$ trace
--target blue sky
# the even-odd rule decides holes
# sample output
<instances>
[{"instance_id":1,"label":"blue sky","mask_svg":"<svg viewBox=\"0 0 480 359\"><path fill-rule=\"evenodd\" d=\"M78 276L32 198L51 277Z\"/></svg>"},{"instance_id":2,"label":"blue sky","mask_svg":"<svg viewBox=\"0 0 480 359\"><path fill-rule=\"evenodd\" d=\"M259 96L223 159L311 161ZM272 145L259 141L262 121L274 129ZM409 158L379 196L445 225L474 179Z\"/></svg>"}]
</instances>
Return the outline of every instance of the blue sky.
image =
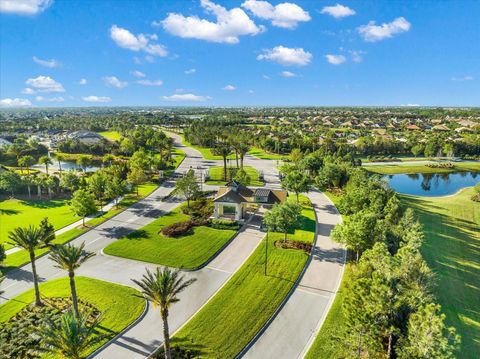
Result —
<instances>
[{"instance_id":1,"label":"blue sky","mask_svg":"<svg viewBox=\"0 0 480 359\"><path fill-rule=\"evenodd\" d=\"M289 0L285 2L248 0L236 1L185 0L181 1L89 0L0 0L1 31L0 52L0 103L1 107L24 106L87 106L156 105L160 106L185 105L219 106L262 105L370 105L480 106L480 1L399 1L325 1Z\"/></svg>"}]
</instances>

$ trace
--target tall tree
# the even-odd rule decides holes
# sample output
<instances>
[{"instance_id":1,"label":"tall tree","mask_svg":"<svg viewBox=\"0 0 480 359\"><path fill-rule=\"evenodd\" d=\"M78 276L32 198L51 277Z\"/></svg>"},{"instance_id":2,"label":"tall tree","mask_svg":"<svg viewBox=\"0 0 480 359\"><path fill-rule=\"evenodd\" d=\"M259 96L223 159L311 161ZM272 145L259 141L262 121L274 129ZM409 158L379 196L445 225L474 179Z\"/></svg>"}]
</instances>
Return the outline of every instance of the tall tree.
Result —
<instances>
[{"instance_id":1,"label":"tall tree","mask_svg":"<svg viewBox=\"0 0 480 359\"><path fill-rule=\"evenodd\" d=\"M195 279L184 280L184 276L181 276L179 270L173 270L169 268L165 268L161 269L157 267L156 271L152 273L147 269L141 280L131 280L141 288L144 297L156 307L160 307L160 312L163 323L163 331L164 341L163 343L166 359L171 359L170 340L168 321L169 310L172 305L179 301L178 294L184 290L197 280Z\"/></svg>"},{"instance_id":2,"label":"tall tree","mask_svg":"<svg viewBox=\"0 0 480 359\"><path fill-rule=\"evenodd\" d=\"M54 238L50 232L41 227L36 227L32 225L24 228L18 227L9 233L9 238L12 245L21 247L26 250L29 254L32 270L32 275L34 284L35 296L35 304L38 306L42 305L39 288L35 259L35 250L48 246Z\"/></svg>"},{"instance_id":3,"label":"tall tree","mask_svg":"<svg viewBox=\"0 0 480 359\"><path fill-rule=\"evenodd\" d=\"M190 200L196 196L199 193L200 189L194 174L193 171L187 173L187 174L177 181L175 187L175 191L185 198L187 201L187 207L190 207Z\"/></svg>"},{"instance_id":4,"label":"tall tree","mask_svg":"<svg viewBox=\"0 0 480 359\"><path fill-rule=\"evenodd\" d=\"M287 240L287 236L288 232L294 229L298 226L298 221L301 214L302 208L297 202L288 201L281 204L276 204L265 214L264 221L269 229L279 231L284 233L284 242L288 241Z\"/></svg>"},{"instance_id":5,"label":"tall tree","mask_svg":"<svg viewBox=\"0 0 480 359\"><path fill-rule=\"evenodd\" d=\"M50 255L50 259L56 263L56 267L68 271L72 300L74 310L78 319L80 316L78 306L78 302L75 281L75 270L79 268L84 262L95 255L95 253L84 251L85 243L84 241L78 248L71 244L53 246Z\"/></svg>"},{"instance_id":6,"label":"tall tree","mask_svg":"<svg viewBox=\"0 0 480 359\"><path fill-rule=\"evenodd\" d=\"M29 173L30 167L34 165L35 163L35 159L30 155L25 155L27 156L22 156L18 161L18 165L22 168L22 172L23 174L23 169L26 169L27 171L27 176Z\"/></svg>"},{"instance_id":7,"label":"tall tree","mask_svg":"<svg viewBox=\"0 0 480 359\"><path fill-rule=\"evenodd\" d=\"M227 181L227 160L228 156L232 153L231 147L229 143L225 141L216 144L212 150L213 155L221 156L223 160L224 166L224 173L223 177L224 181Z\"/></svg>"},{"instance_id":8,"label":"tall tree","mask_svg":"<svg viewBox=\"0 0 480 359\"><path fill-rule=\"evenodd\" d=\"M295 193L297 202L299 201L299 194L301 193L308 192L311 186L310 180L305 173L298 170L293 170L288 172L286 176L282 178L281 182L283 187L288 190Z\"/></svg>"},{"instance_id":9,"label":"tall tree","mask_svg":"<svg viewBox=\"0 0 480 359\"><path fill-rule=\"evenodd\" d=\"M52 160L48 155L44 155L39 158L39 164L43 164L45 166L47 177L49 174L49 170L48 172L49 165L51 165L53 164Z\"/></svg>"},{"instance_id":10,"label":"tall tree","mask_svg":"<svg viewBox=\"0 0 480 359\"><path fill-rule=\"evenodd\" d=\"M13 198L15 194L15 190L19 187L21 183L21 179L19 175L17 173L10 171L4 171L0 173L0 189L10 192Z\"/></svg>"},{"instance_id":11,"label":"tall tree","mask_svg":"<svg viewBox=\"0 0 480 359\"><path fill-rule=\"evenodd\" d=\"M92 160L90 156L85 155L81 155L77 158L76 163L76 165L81 168L82 168L83 172L86 172L87 167L91 165L92 164Z\"/></svg>"},{"instance_id":12,"label":"tall tree","mask_svg":"<svg viewBox=\"0 0 480 359\"><path fill-rule=\"evenodd\" d=\"M86 190L82 189L78 189L80 190L75 191L70 202L70 206L73 212L78 216L82 217L83 221L82 222L83 226L85 226L85 217L89 215L95 214L97 211L97 207L94 195Z\"/></svg>"},{"instance_id":13,"label":"tall tree","mask_svg":"<svg viewBox=\"0 0 480 359\"><path fill-rule=\"evenodd\" d=\"M55 159L57 160L59 168L60 176L62 176L62 162L65 161L66 157L61 153L56 153L55 155Z\"/></svg>"},{"instance_id":14,"label":"tall tree","mask_svg":"<svg viewBox=\"0 0 480 359\"><path fill-rule=\"evenodd\" d=\"M44 338L43 345L43 351L65 358L74 359L82 359L86 358L85 351L101 341L106 337L97 333L97 329L101 319L101 315L96 316L92 321L87 313L81 313L77 316L73 310L69 310L61 315L60 320L48 319L43 334Z\"/></svg>"},{"instance_id":15,"label":"tall tree","mask_svg":"<svg viewBox=\"0 0 480 359\"><path fill-rule=\"evenodd\" d=\"M133 185L136 191L137 198L139 196L139 192L138 188L140 184L145 183L148 179L148 177L144 171L144 170L138 167L132 167L129 172L127 176L127 182L128 182Z\"/></svg>"},{"instance_id":16,"label":"tall tree","mask_svg":"<svg viewBox=\"0 0 480 359\"><path fill-rule=\"evenodd\" d=\"M126 187L125 183L119 176L115 175L107 182L105 190L105 195L107 198L114 199L115 203L115 204L118 208L118 198L123 195L126 191Z\"/></svg>"}]
</instances>

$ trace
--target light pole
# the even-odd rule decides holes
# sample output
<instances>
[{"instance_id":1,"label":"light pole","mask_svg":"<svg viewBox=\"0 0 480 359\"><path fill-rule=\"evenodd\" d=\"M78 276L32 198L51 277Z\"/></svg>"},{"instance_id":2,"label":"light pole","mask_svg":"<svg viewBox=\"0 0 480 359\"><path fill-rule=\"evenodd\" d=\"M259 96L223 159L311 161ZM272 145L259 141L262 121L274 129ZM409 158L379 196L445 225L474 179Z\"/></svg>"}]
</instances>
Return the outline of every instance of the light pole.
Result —
<instances>
[{"instance_id":1,"label":"light pole","mask_svg":"<svg viewBox=\"0 0 480 359\"><path fill-rule=\"evenodd\" d=\"M265 258L264 273L265 277L267 274L267 270L268 254L268 235L269 231L268 230L268 225L267 228L266 240L265 251Z\"/></svg>"}]
</instances>

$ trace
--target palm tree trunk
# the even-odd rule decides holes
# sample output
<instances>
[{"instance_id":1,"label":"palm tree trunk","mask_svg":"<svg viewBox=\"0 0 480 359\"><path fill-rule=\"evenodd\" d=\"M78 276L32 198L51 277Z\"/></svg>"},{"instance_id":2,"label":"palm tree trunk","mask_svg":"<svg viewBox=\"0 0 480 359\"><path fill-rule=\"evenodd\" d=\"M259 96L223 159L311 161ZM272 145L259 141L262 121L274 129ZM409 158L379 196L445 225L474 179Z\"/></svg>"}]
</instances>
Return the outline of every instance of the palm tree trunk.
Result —
<instances>
[{"instance_id":1,"label":"palm tree trunk","mask_svg":"<svg viewBox=\"0 0 480 359\"><path fill-rule=\"evenodd\" d=\"M244 161L244 154L241 154L240 157L240 168L243 169L244 163L243 165Z\"/></svg>"},{"instance_id":2,"label":"palm tree trunk","mask_svg":"<svg viewBox=\"0 0 480 359\"><path fill-rule=\"evenodd\" d=\"M27 185L28 191L29 199L31 199L31 188L29 184L28 187Z\"/></svg>"},{"instance_id":3,"label":"palm tree trunk","mask_svg":"<svg viewBox=\"0 0 480 359\"><path fill-rule=\"evenodd\" d=\"M46 169L46 171L47 177L49 175L48 170L48 165L45 165Z\"/></svg>"},{"instance_id":4,"label":"palm tree trunk","mask_svg":"<svg viewBox=\"0 0 480 359\"><path fill-rule=\"evenodd\" d=\"M236 167L239 168L239 158L238 151L235 151L236 163Z\"/></svg>"},{"instance_id":5,"label":"palm tree trunk","mask_svg":"<svg viewBox=\"0 0 480 359\"><path fill-rule=\"evenodd\" d=\"M74 309L76 317L79 318L78 300L77 297L75 282L74 277L74 273L73 271L69 271L69 278L70 286L71 290L72 302Z\"/></svg>"},{"instance_id":6,"label":"palm tree trunk","mask_svg":"<svg viewBox=\"0 0 480 359\"><path fill-rule=\"evenodd\" d=\"M167 359L171 359L170 339L169 335L168 316L168 312L163 314L162 315L163 325L164 345L165 358Z\"/></svg>"},{"instance_id":7,"label":"palm tree trunk","mask_svg":"<svg viewBox=\"0 0 480 359\"><path fill-rule=\"evenodd\" d=\"M37 306L41 306L42 304L40 296L37 273L36 269L35 258L35 254L33 250L29 251L29 252L32 270L35 294L35 305Z\"/></svg>"},{"instance_id":8,"label":"palm tree trunk","mask_svg":"<svg viewBox=\"0 0 480 359\"><path fill-rule=\"evenodd\" d=\"M37 190L38 198L41 199L41 186L39 185L37 185Z\"/></svg>"},{"instance_id":9,"label":"palm tree trunk","mask_svg":"<svg viewBox=\"0 0 480 359\"><path fill-rule=\"evenodd\" d=\"M227 181L227 156L225 156L223 157L224 165L224 181Z\"/></svg>"},{"instance_id":10,"label":"palm tree trunk","mask_svg":"<svg viewBox=\"0 0 480 359\"><path fill-rule=\"evenodd\" d=\"M61 162L59 160L58 162L60 175L61 178L62 172Z\"/></svg>"}]
</instances>

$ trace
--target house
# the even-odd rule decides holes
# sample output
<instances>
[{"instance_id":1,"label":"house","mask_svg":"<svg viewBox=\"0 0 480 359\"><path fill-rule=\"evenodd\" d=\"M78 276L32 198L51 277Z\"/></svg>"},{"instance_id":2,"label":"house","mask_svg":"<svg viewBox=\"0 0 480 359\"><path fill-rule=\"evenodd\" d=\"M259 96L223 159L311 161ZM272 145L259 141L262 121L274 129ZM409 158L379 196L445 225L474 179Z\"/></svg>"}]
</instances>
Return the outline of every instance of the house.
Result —
<instances>
[{"instance_id":1,"label":"house","mask_svg":"<svg viewBox=\"0 0 480 359\"><path fill-rule=\"evenodd\" d=\"M253 205L268 207L270 207L277 203L283 203L287 198L288 192L284 190L261 188L252 189L242 185L233 180L225 186L221 186L218 190L213 202L214 202L214 218L235 219L233 220L241 221L245 219L247 207Z\"/></svg>"},{"instance_id":2,"label":"house","mask_svg":"<svg viewBox=\"0 0 480 359\"><path fill-rule=\"evenodd\" d=\"M91 131L81 130L80 131L76 131L69 134L68 135L67 137L71 139L77 140L82 143L88 145L96 144L106 139L97 133Z\"/></svg>"}]
</instances>

